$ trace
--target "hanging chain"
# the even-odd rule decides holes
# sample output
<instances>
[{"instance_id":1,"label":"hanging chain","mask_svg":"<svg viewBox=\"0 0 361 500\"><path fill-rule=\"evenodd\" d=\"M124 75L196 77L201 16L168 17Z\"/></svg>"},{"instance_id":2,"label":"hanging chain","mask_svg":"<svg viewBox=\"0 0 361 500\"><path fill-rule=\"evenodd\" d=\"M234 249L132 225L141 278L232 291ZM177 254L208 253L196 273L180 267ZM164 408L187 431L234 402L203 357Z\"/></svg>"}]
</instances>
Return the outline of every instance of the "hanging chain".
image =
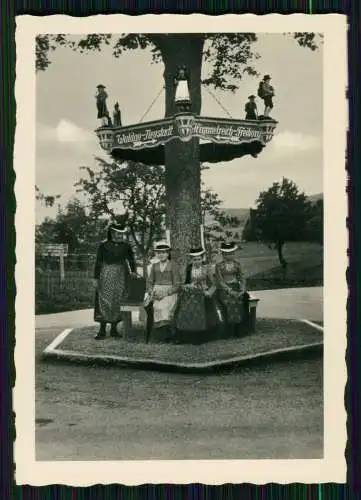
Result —
<instances>
[{"instance_id":1,"label":"hanging chain","mask_svg":"<svg viewBox=\"0 0 361 500\"><path fill-rule=\"evenodd\" d=\"M218 99L209 89L205 88L205 89L218 104L228 116L232 119L234 118L232 116L228 111L222 104Z\"/></svg>"},{"instance_id":2,"label":"hanging chain","mask_svg":"<svg viewBox=\"0 0 361 500\"><path fill-rule=\"evenodd\" d=\"M139 123L141 123L150 111L158 99L165 87L163 85L160 90L156 96L139 121ZM232 115L229 112L223 105L219 100L209 89L205 88L205 89L218 104L228 116L232 119L233 119Z\"/></svg>"},{"instance_id":3,"label":"hanging chain","mask_svg":"<svg viewBox=\"0 0 361 500\"><path fill-rule=\"evenodd\" d=\"M142 122L147 115L150 111L154 105L155 103L158 99L164 88L164 86L162 86L160 90L152 102L143 115L139 121L139 123L143 123Z\"/></svg>"}]
</instances>

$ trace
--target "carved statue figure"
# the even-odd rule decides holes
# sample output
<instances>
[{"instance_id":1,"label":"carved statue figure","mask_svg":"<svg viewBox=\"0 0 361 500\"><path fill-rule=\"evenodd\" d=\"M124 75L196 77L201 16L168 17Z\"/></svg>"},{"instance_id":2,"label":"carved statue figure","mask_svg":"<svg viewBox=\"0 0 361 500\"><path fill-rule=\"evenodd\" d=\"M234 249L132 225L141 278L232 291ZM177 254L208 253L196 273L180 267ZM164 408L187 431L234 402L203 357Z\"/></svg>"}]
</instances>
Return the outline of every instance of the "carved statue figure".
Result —
<instances>
[{"instance_id":1,"label":"carved statue figure","mask_svg":"<svg viewBox=\"0 0 361 500\"><path fill-rule=\"evenodd\" d=\"M191 106L191 101L189 92L188 81L188 74L187 70L185 66L181 66L178 70L178 72L175 78L174 82L176 86L175 95L175 103L178 109L182 111L189 111Z\"/></svg>"},{"instance_id":2,"label":"carved statue figure","mask_svg":"<svg viewBox=\"0 0 361 500\"><path fill-rule=\"evenodd\" d=\"M105 90L105 86L101 84L100 83L97 87L97 93L95 97L96 98L97 112L98 110L97 117L97 118L102 120L102 125L107 126L111 126L111 120L109 114L109 113L106 102L108 95L106 91Z\"/></svg>"},{"instance_id":3,"label":"carved statue figure","mask_svg":"<svg viewBox=\"0 0 361 500\"><path fill-rule=\"evenodd\" d=\"M113 123L114 127L120 127L122 126L121 119L121 112L119 108L119 104L117 101L115 105L114 104L113 117Z\"/></svg>"}]
</instances>

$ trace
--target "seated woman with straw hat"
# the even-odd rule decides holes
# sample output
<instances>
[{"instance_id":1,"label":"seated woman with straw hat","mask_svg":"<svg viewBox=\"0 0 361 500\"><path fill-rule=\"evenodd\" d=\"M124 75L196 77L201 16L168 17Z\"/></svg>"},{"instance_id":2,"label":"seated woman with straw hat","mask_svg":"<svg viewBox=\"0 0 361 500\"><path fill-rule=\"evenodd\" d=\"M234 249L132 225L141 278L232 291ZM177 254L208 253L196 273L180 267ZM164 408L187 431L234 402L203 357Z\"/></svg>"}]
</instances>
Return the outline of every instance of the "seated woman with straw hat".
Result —
<instances>
[{"instance_id":1,"label":"seated woman with straw hat","mask_svg":"<svg viewBox=\"0 0 361 500\"><path fill-rule=\"evenodd\" d=\"M171 247L166 241L160 241L155 244L155 253L157 258L156 262L151 263L148 273L144 304L147 314L147 340L149 340L152 330L158 329L158 337L162 329L161 335L163 339L171 338L174 312L176 306L179 281L175 266L171 260L170 255Z\"/></svg>"},{"instance_id":2,"label":"seated woman with straw hat","mask_svg":"<svg viewBox=\"0 0 361 500\"><path fill-rule=\"evenodd\" d=\"M215 332L222 323L222 315L220 307L217 302L215 294L216 290L216 285L212 271L205 259L205 251L203 247L190 250L189 254L191 261L187 267L185 283L180 286L177 309L175 317L175 324L178 341L196 344L210 340L214 337Z\"/></svg>"},{"instance_id":3,"label":"seated woman with straw hat","mask_svg":"<svg viewBox=\"0 0 361 500\"><path fill-rule=\"evenodd\" d=\"M246 280L240 264L235 258L236 252L238 248L234 242L228 243L223 242L220 248L223 257L222 261L217 263L215 267L215 275L217 284L219 300L223 308L225 315L226 327L228 335L233 335L238 336L241 331L241 325L246 313L245 302Z\"/></svg>"}]
</instances>

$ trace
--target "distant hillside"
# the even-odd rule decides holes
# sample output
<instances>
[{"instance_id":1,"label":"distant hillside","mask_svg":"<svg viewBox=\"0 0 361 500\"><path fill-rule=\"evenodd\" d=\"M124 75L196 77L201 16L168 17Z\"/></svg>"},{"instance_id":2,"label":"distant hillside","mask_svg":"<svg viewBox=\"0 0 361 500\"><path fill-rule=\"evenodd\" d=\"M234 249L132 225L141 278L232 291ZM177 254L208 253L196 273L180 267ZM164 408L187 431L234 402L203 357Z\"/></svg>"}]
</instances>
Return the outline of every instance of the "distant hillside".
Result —
<instances>
[{"instance_id":1,"label":"distant hillside","mask_svg":"<svg viewBox=\"0 0 361 500\"><path fill-rule=\"evenodd\" d=\"M240 220L240 226L243 226L247 220L249 216L250 210L249 208L223 208L223 207L220 209L224 212L229 216L238 217ZM318 201L319 200L323 200L323 193L316 193L318 194L309 195L308 198L310 202L314 203ZM206 225L213 223L213 218L211 217L206 217L206 222L205 220Z\"/></svg>"},{"instance_id":2,"label":"distant hillside","mask_svg":"<svg viewBox=\"0 0 361 500\"><path fill-rule=\"evenodd\" d=\"M246 216L246 219L249 215L249 208L222 208L222 211L226 213L229 216L237 217L241 219L242 221Z\"/></svg>"},{"instance_id":3,"label":"distant hillside","mask_svg":"<svg viewBox=\"0 0 361 500\"><path fill-rule=\"evenodd\" d=\"M314 203L318 201L319 200L323 200L323 193L316 193L318 194L309 195L308 198L310 201Z\"/></svg>"},{"instance_id":4,"label":"distant hillside","mask_svg":"<svg viewBox=\"0 0 361 500\"><path fill-rule=\"evenodd\" d=\"M222 206L221 211L227 214L228 216L237 217L240 219L241 225L243 225L249 216L249 209L247 208L223 208ZM205 221L206 225L209 224L213 223L213 218L207 216Z\"/></svg>"}]
</instances>

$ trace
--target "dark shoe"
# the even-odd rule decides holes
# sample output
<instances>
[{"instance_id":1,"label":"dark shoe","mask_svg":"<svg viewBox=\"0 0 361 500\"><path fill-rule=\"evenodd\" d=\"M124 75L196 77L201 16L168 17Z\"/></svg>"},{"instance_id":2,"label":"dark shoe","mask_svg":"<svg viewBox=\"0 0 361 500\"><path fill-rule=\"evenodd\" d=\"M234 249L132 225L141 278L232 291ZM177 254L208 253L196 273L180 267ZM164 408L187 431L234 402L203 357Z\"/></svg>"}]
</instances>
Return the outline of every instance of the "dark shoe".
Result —
<instances>
[{"instance_id":1,"label":"dark shoe","mask_svg":"<svg viewBox=\"0 0 361 500\"><path fill-rule=\"evenodd\" d=\"M100 330L94 338L96 340L104 339L106 336L105 330L104 332Z\"/></svg>"},{"instance_id":2,"label":"dark shoe","mask_svg":"<svg viewBox=\"0 0 361 500\"><path fill-rule=\"evenodd\" d=\"M116 325L112 325L110 331L110 336L113 337L117 337L119 336Z\"/></svg>"},{"instance_id":3,"label":"dark shoe","mask_svg":"<svg viewBox=\"0 0 361 500\"><path fill-rule=\"evenodd\" d=\"M242 323L238 323L240 324L235 325L235 335L238 337L242 337L244 333L243 327Z\"/></svg>"},{"instance_id":4,"label":"dark shoe","mask_svg":"<svg viewBox=\"0 0 361 500\"><path fill-rule=\"evenodd\" d=\"M104 339L106 335L106 323L101 323L100 326L100 328L97 334L94 338L96 340Z\"/></svg>"}]
</instances>

